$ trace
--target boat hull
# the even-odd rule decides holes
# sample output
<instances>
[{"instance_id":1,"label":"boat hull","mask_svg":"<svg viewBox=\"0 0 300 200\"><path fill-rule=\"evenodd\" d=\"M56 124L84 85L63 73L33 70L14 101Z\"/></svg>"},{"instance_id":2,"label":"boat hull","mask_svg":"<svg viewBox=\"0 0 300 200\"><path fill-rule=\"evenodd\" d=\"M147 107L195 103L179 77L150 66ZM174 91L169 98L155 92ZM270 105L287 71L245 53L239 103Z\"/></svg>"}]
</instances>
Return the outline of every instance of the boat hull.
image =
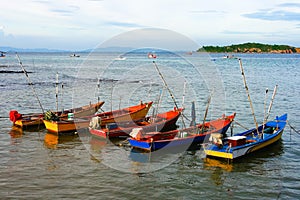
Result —
<instances>
[{"instance_id":1,"label":"boat hull","mask_svg":"<svg viewBox=\"0 0 300 200\"><path fill-rule=\"evenodd\" d=\"M246 139L246 143L232 147L224 140L224 146L220 147L216 145L212 144L207 148L205 148L205 152L206 156L213 157L229 159L235 159L252 153L271 145L281 139L286 123L287 115L285 114L278 118L278 120L269 122L264 127L262 126L259 127L258 132L256 129L252 129L242 133L235 135L238 137L243 135ZM260 137L257 133L262 131L266 127L272 128L272 132L262 133Z\"/></svg>"},{"instance_id":2,"label":"boat hull","mask_svg":"<svg viewBox=\"0 0 300 200\"><path fill-rule=\"evenodd\" d=\"M44 120L44 123L48 132L59 134L59 133L63 133L74 132L80 129L88 128L89 124L89 120L87 119L77 119L73 120L69 120L57 121L52 121Z\"/></svg>"},{"instance_id":3,"label":"boat hull","mask_svg":"<svg viewBox=\"0 0 300 200\"><path fill-rule=\"evenodd\" d=\"M80 129L88 128L92 116L87 117L75 118L72 120L65 120L57 121L43 120L47 130L50 132L59 134L60 133L75 132ZM142 104L137 107L138 109L137 109L133 112L121 112L122 116L115 115L118 121L130 119L132 120L136 120L142 118L144 118L150 108L153 102L149 102L151 103ZM106 123L111 122L115 122L114 118L105 118L105 115L102 114L93 115L95 116L102 116L104 122L101 122L101 125L106 125ZM128 107L131 108L136 108L136 107L132 106L134 107ZM119 112L114 112L117 113Z\"/></svg>"},{"instance_id":4,"label":"boat hull","mask_svg":"<svg viewBox=\"0 0 300 200\"><path fill-rule=\"evenodd\" d=\"M119 123L121 124L116 124L117 127L113 129L109 130L106 128L99 129L95 129L89 128L90 133L94 136L104 138L111 138L116 137L129 136L130 132L135 128L142 128L144 132L156 131L160 131L163 132L173 130L177 128L176 123L182 111L182 109L178 110L174 110L164 113L160 113L156 119L150 118L149 117L142 120L140 120L136 122L129 122L125 124Z\"/></svg>"},{"instance_id":5,"label":"boat hull","mask_svg":"<svg viewBox=\"0 0 300 200\"><path fill-rule=\"evenodd\" d=\"M224 118L219 119L206 123L206 125L210 124L210 126L215 126L215 128L209 131L202 133L196 133L185 136L185 133L194 131L197 129L196 127L192 127L184 129L171 131L164 133L165 134L169 134L169 138L163 139L165 138L155 138L152 136L145 140L141 139L140 140L133 138L129 138L128 140L130 144L133 148L136 148L148 151L153 151L158 150L162 148L180 148L184 150L189 148L196 144L202 144L206 137L207 137L212 133L218 133L225 134L230 126L235 116L235 114ZM198 128L200 127L203 125L198 125Z\"/></svg>"},{"instance_id":6,"label":"boat hull","mask_svg":"<svg viewBox=\"0 0 300 200\"><path fill-rule=\"evenodd\" d=\"M104 103L105 102L101 101L94 104L91 104L80 107L67 110L64 111L62 115L62 112L58 112L54 113L57 114L62 119L67 119L68 117L68 113L74 113L74 116L77 117L81 117L93 115L99 110ZM25 115L20 119L16 120L14 123L15 126L17 126L21 127L25 129L38 126L41 128L45 127L43 119L44 118L44 114L42 113L38 113L40 114Z\"/></svg>"}]
</instances>

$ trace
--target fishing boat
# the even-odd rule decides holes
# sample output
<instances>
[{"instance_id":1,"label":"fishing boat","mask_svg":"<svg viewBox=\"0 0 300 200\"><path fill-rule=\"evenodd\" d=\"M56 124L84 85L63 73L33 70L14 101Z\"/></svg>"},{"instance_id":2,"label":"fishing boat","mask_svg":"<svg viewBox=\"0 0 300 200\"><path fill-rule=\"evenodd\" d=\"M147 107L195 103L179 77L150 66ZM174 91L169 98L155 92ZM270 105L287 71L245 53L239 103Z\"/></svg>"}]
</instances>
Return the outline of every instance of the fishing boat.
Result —
<instances>
[{"instance_id":1,"label":"fishing boat","mask_svg":"<svg viewBox=\"0 0 300 200\"><path fill-rule=\"evenodd\" d=\"M140 104L133 106L121 109L108 112L104 112L99 114L87 116L85 117L76 117L73 119L46 120L44 119L43 121L48 131L54 133L58 133L56 134L62 133L73 132L80 129L87 128L89 127L90 121L93 117L99 117L101 120L100 126L104 126L109 123L115 123L128 121L133 120L138 120L144 118L147 114L153 102L151 101L147 103L145 103L141 102Z\"/></svg>"},{"instance_id":2,"label":"fishing boat","mask_svg":"<svg viewBox=\"0 0 300 200\"><path fill-rule=\"evenodd\" d=\"M213 142L204 148L206 156L211 157L215 157L228 159L232 160L246 155L254 152L270 145L281 139L282 134L286 125L287 119L287 114L277 117L272 121L270 121L256 128L251 129L233 136L224 138L221 142L217 142L213 137L210 140Z\"/></svg>"},{"instance_id":3,"label":"fishing boat","mask_svg":"<svg viewBox=\"0 0 300 200\"><path fill-rule=\"evenodd\" d=\"M0 57L4 58L5 57L6 57L5 53L6 55L6 52L0 51Z\"/></svg>"},{"instance_id":4,"label":"fishing boat","mask_svg":"<svg viewBox=\"0 0 300 200\"><path fill-rule=\"evenodd\" d=\"M39 126L43 126L43 118L45 117L44 113L23 114L21 114L17 111L15 110L11 110L9 114L10 119L13 123L13 125L18 126L23 128L27 128ZM100 101L94 104L90 104L75 108L56 112L53 113L61 119L67 119L69 115L77 117L89 116L95 114L101 107L104 103L103 101Z\"/></svg>"},{"instance_id":5,"label":"fishing boat","mask_svg":"<svg viewBox=\"0 0 300 200\"><path fill-rule=\"evenodd\" d=\"M157 55L154 53L148 53L148 58L153 59L157 58Z\"/></svg>"},{"instance_id":6,"label":"fishing boat","mask_svg":"<svg viewBox=\"0 0 300 200\"><path fill-rule=\"evenodd\" d=\"M73 53L75 54L71 54L70 57L80 57L80 55Z\"/></svg>"},{"instance_id":7,"label":"fishing boat","mask_svg":"<svg viewBox=\"0 0 300 200\"><path fill-rule=\"evenodd\" d=\"M177 128L176 123L183 109L179 109L173 108L175 109L164 113L160 113L158 114L154 117L147 117L137 121L129 121L121 123L117 123L109 124L108 123L106 127L101 127L98 123L98 119L92 119L90 125L89 130L92 135L92 136L104 138L108 138L125 136L129 136L129 133L135 128L142 128L144 132L155 131L159 131L163 132L173 130Z\"/></svg>"},{"instance_id":8,"label":"fishing boat","mask_svg":"<svg viewBox=\"0 0 300 200\"><path fill-rule=\"evenodd\" d=\"M127 58L123 56L118 56L120 57L117 57L113 60L122 61L127 59Z\"/></svg>"},{"instance_id":9,"label":"fishing boat","mask_svg":"<svg viewBox=\"0 0 300 200\"><path fill-rule=\"evenodd\" d=\"M202 143L206 137L213 133L225 134L230 126L235 117L235 113L228 116L223 115L222 117L215 120L210 121L187 128L165 132L152 132L144 133L141 129L137 134L135 129L129 134L133 137L127 139L130 143L131 147L141 149L147 151L154 151L163 148L174 148L174 147L178 148L187 149L193 145Z\"/></svg>"}]
</instances>

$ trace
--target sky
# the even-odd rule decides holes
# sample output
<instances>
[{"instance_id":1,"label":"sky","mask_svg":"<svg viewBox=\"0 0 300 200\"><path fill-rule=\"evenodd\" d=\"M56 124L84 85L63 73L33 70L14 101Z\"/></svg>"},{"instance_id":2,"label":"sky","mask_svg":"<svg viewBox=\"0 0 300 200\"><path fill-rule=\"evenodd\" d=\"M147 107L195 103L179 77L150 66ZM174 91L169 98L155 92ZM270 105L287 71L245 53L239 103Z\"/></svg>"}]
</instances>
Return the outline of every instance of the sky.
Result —
<instances>
[{"instance_id":1,"label":"sky","mask_svg":"<svg viewBox=\"0 0 300 200\"><path fill-rule=\"evenodd\" d=\"M0 47L7 46L21 48L41 48L71 50L81 50L93 48L112 38L129 31L150 28L170 30L183 35L196 42L199 46L216 45L222 46L247 42L257 42L271 44L285 44L300 47L300 0L251 0L247 1L237 0L159 0L146 1L142 0L39 0L10 0L2 2L0 16Z\"/></svg>"}]
</instances>

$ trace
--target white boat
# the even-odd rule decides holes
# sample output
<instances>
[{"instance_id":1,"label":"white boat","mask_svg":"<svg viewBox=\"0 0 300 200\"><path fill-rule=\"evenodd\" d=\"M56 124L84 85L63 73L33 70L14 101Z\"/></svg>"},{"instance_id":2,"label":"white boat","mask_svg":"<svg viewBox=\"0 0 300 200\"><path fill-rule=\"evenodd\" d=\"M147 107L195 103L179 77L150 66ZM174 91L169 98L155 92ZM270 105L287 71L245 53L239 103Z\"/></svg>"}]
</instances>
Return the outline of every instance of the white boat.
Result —
<instances>
[{"instance_id":1,"label":"white boat","mask_svg":"<svg viewBox=\"0 0 300 200\"><path fill-rule=\"evenodd\" d=\"M121 61L122 60L126 60L126 57L120 56L114 59L117 60Z\"/></svg>"},{"instance_id":2,"label":"white boat","mask_svg":"<svg viewBox=\"0 0 300 200\"><path fill-rule=\"evenodd\" d=\"M70 57L80 57L80 55L73 53L75 54L71 54Z\"/></svg>"}]
</instances>

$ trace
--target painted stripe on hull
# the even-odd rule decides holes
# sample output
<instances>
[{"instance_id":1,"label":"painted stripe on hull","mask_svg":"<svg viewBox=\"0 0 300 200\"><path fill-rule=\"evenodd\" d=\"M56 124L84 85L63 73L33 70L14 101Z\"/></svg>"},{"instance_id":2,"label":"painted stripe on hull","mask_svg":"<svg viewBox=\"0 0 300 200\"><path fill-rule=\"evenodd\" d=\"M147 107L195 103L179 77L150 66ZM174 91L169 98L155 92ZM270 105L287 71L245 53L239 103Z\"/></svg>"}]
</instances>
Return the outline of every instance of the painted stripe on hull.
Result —
<instances>
[{"instance_id":1,"label":"painted stripe on hull","mask_svg":"<svg viewBox=\"0 0 300 200\"><path fill-rule=\"evenodd\" d=\"M233 159L233 155L232 153L228 153L219 151L209 150L205 150L205 154L208 156L218 157L230 159Z\"/></svg>"},{"instance_id":2,"label":"painted stripe on hull","mask_svg":"<svg viewBox=\"0 0 300 200\"><path fill-rule=\"evenodd\" d=\"M250 149L249 150L247 153L250 153L260 149L267 146L272 144L273 143L274 143L280 139L282 135L283 131L283 129L278 135L267 141L259 144L260 145L257 145Z\"/></svg>"}]
</instances>

